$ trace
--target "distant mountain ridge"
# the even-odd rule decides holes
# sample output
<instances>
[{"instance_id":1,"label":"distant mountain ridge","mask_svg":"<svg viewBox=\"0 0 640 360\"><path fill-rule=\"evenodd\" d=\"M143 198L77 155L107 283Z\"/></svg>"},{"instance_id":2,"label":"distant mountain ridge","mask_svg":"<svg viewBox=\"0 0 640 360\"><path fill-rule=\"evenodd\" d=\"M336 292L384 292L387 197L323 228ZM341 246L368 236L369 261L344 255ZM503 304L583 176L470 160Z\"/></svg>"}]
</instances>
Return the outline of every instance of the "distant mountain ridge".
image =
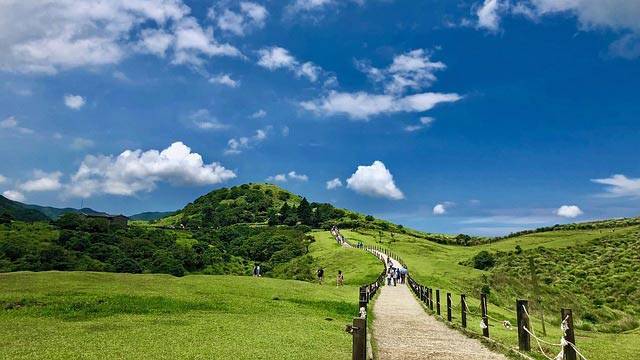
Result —
<instances>
[{"instance_id":1,"label":"distant mountain ridge","mask_svg":"<svg viewBox=\"0 0 640 360\"><path fill-rule=\"evenodd\" d=\"M25 221L40 221L55 220L65 213L78 213L96 215L108 215L107 213L94 210L90 208L74 209L76 208L59 208L29 204L25 204L17 201L11 200L1 195L0 196L0 214L8 214L16 220Z\"/></svg>"}]
</instances>

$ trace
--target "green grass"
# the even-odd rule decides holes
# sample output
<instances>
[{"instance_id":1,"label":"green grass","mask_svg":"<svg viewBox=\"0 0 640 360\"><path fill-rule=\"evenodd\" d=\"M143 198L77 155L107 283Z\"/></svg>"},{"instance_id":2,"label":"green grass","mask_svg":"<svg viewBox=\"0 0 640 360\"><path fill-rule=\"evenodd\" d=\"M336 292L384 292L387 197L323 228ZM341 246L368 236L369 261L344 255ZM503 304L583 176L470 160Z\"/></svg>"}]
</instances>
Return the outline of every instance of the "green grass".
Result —
<instances>
[{"instance_id":1,"label":"green grass","mask_svg":"<svg viewBox=\"0 0 640 360\"><path fill-rule=\"evenodd\" d=\"M567 230L532 234L511 238L491 244L467 247L437 244L406 234L395 233L392 239L389 233L384 233L380 244L377 231L341 231L349 240L362 242L369 245L380 245L398 253L407 264L413 277L422 284L435 288L442 289L441 299L443 314L445 314L446 292L452 292L454 304L459 304L461 291L466 293L469 307L472 312L479 312L479 293L478 286L482 281L483 275L490 277L491 273L458 264L471 258L483 249L491 252L502 251L513 251L517 244L525 250L543 246L551 251L589 242L611 234L622 237L629 237L639 230L639 226L616 228L615 233L611 229L593 230ZM613 358L623 360L636 359L640 349L640 333L633 331L617 334L577 330L577 341L579 347L590 360L607 359ZM508 287L503 292L492 290L489 309L489 314L499 320L508 319L512 324L516 324L514 308L516 297L533 298L531 294L516 294ZM506 330L498 322L491 320L491 338L511 347L517 346L517 334L515 330ZM550 342L558 343L560 338L559 321L559 307L556 312L546 314L545 321L548 335L545 339ZM468 318L468 329L475 333L481 333L479 317L471 314ZM541 324L538 318L538 313L532 310L533 327L537 334L541 335ZM460 308L454 310L454 323L460 323ZM548 355L559 349L542 346ZM537 350L530 355L540 359L545 359ZM537 348L536 343L532 341L532 346Z\"/></svg>"},{"instance_id":2,"label":"green grass","mask_svg":"<svg viewBox=\"0 0 640 360\"><path fill-rule=\"evenodd\" d=\"M189 276L177 278L166 275L139 275L77 272L56 272L0 274L0 359L79 359L102 358L125 359L172 359L176 358L211 359L231 358L236 359L350 359L351 339L344 331L344 326L357 312L357 288L353 286L339 288L302 282L263 278L224 276Z\"/></svg>"},{"instance_id":3,"label":"green grass","mask_svg":"<svg viewBox=\"0 0 640 360\"><path fill-rule=\"evenodd\" d=\"M315 261L316 265L324 268L325 272L325 281L334 284L339 269L344 273L345 280L345 284L352 285L366 285L376 280L383 268L382 263L375 257L366 253L361 249L349 248L345 248L337 244L329 232L324 231L322 232L314 232L313 234L316 241L310 245L309 250Z\"/></svg>"},{"instance_id":4,"label":"green grass","mask_svg":"<svg viewBox=\"0 0 640 360\"><path fill-rule=\"evenodd\" d=\"M178 278L167 275L141 275L85 272L0 273L0 359L170 359L181 358L204 359L349 359L351 355L351 337L344 332L344 327L358 311L358 286L375 280L382 267L376 258L361 250L341 248L327 232L313 232L316 241L309 248L315 263L325 268L326 284L322 286L313 283L266 278L195 275ZM345 271L345 287L335 287L335 275L338 269ZM179 241L189 243L187 237Z\"/></svg>"}]
</instances>

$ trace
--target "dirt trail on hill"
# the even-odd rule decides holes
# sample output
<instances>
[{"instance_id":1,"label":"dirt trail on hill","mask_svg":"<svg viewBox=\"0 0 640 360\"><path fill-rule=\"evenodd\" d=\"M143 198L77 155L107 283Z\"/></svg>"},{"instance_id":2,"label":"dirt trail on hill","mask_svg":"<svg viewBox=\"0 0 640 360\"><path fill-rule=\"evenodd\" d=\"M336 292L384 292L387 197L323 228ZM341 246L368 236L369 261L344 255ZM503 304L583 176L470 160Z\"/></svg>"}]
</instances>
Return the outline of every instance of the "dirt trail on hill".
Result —
<instances>
[{"instance_id":1,"label":"dirt trail on hill","mask_svg":"<svg viewBox=\"0 0 640 360\"><path fill-rule=\"evenodd\" d=\"M480 341L469 338L455 330L449 328L443 323L428 315L423 308L411 293L407 285L398 284L397 286L383 286L373 308L374 317L373 330L378 350L377 359L382 360L442 359L447 360L482 360L486 359L507 360L504 355L492 352L482 345ZM395 267L400 266L397 262L392 260Z\"/></svg>"}]
</instances>

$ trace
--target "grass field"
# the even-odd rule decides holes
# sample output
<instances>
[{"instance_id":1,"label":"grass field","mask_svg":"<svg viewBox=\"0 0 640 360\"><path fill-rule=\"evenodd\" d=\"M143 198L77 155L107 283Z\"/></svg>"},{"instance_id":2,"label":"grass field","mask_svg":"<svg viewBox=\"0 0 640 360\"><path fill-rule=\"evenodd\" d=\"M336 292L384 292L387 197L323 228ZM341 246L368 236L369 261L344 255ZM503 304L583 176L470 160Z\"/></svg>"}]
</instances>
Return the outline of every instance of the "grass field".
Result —
<instances>
[{"instance_id":1,"label":"grass field","mask_svg":"<svg viewBox=\"0 0 640 360\"><path fill-rule=\"evenodd\" d=\"M178 278L167 275L144 275L80 272L0 273L0 359L176 359L349 359L351 355L351 337L344 332L344 327L357 312L358 286L375 278L382 267L374 257L358 250L341 248L325 233L315 233L317 241L310 247L310 252L327 271L327 277L339 268L346 272L346 287L336 288L331 279L324 285L295 281L265 278L195 275Z\"/></svg>"},{"instance_id":2,"label":"grass field","mask_svg":"<svg viewBox=\"0 0 640 360\"><path fill-rule=\"evenodd\" d=\"M436 244L411 236L395 233L393 238L387 233L383 233L381 244L378 232L367 232L341 231L349 240L362 242L369 245L382 245L400 255L407 264L413 277L418 281L430 287L442 289L441 302L445 305L445 293L451 291L454 304L458 304L458 308L454 309L454 322L460 323L459 294L465 291L471 312L479 313L479 294L469 293L469 285L478 283L487 272L458 264L462 261L469 259L482 250L495 251L512 251L517 244L526 250L542 246L550 248L561 248L583 243L603 236L613 230L575 230L533 234L512 238L495 243L469 247ZM620 359L625 360L637 359L637 355L640 351L640 334L636 331L619 334L602 333L589 331L578 331L576 340L579 347L590 360ZM512 324L516 324L514 310L516 293L492 294L489 310L490 315L499 320L509 320ZM492 319L490 329L492 338L512 348L517 345L517 332L505 329L496 321ZM544 339L557 344L560 338L559 321L559 308L554 318L547 314L546 320L548 336ZM468 319L468 330L481 334L480 317L472 314ZM622 236L638 231L638 226L615 229L616 234ZM542 346L548 356L557 353L558 348ZM534 331L541 335L541 324L537 319L533 324ZM532 353L535 358L545 359L538 350ZM537 318L538 314L532 312L532 316ZM536 343L532 341L532 346L536 347Z\"/></svg>"}]
</instances>

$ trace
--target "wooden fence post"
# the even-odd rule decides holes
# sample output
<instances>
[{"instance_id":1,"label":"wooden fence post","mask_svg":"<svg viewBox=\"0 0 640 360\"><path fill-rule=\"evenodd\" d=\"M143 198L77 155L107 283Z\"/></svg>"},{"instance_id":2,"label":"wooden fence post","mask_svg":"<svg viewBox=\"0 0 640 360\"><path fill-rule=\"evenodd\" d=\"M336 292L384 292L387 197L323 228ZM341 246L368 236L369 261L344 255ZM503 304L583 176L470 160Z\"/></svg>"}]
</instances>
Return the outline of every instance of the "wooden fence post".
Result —
<instances>
[{"instance_id":1,"label":"wooden fence post","mask_svg":"<svg viewBox=\"0 0 640 360\"><path fill-rule=\"evenodd\" d=\"M462 327L465 328L466 328L467 324L466 313L467 315L466 310L467 306L466 305L466 301L465 294L461 294L461 315Z\"/></svg>"},{"instance_id":2,"label":"wooden fence post","mask_svg":"<svg viewBox=\"0 0 640 360\"><path fill-rule=\"evenodd\" d=\"M436 289L436 309L437 315L441 315L440 297L440 290L438 289Z\"/></svg>"},{"instance_id":3,"label":"wooden fence post","mask_svg":"<svg viewBox=\"0 0 640 360\"><path fill-rule=\"evenodd\" d=\"M450 322L452 321L451 306L451 293L447 293L446 295L447 301L447 321Z\"/></svg>"},{"instance_id":4,"label":"wooden fence post","mask_svg":"<svg viewBox=\"0 0 640 360\"><path fill-rule=\"evenodd\" d=\"M518 337L519 349L523 351L530 351L530 334L524 329L530 330L530 320L527 315L528 309L528 300L517 300L516 305L517 322L518 332Z\"/></svg>"},{"instance_id":5,"label":"wooden fence post","mask_svg":"<svg viewBox=\"0 0 640 360\"><path fill-rule=\"evenodd\" d=\"M431 288L429 288L429 299L430 299L429 303L429 307L432 312L434 309L433 293L433 289Z\"/></svg>"},{"instance_id":6,"label":"wooden fence post","mask_svg":"<svg viewBox=\"0 0 640 360\"><path fill-rule=\"evenodd\" d=\"M366 360L366 318L361 317L353 318L353 325L352 332L353 330L352 360Z\"/></svg>"},{"instance_id":7,"label":"wooden fence post","mask_svg":"<svg viewBox=\"0 0 640 360\"><path fill-rule=\"evenodd\" d=\"M368 301L367 297L366 288L367 287L362 286L360 287L359 296L359 306L360 308L364 307L366 310Z\"/></svg>"},{"instance_id":8,"label":"wooden fence post","mask_svg":"<svg viewBox=\"0 0 640 360\"><path fill-rule=\"evenodd\" d=\"M561 321L566 323L567 329L565 330L564 339L569 342L575 345L575 338L572 311L571 309L566 309L562 308L561 311ZM564 360L577 360L577 355L575 349L570 345L566 345L564 348Z\"/></svg>"},{"instance_id":9,"label":"wooden fence post","mask_svg":"<svg viewBox=\"0 0 640 360\"><path fill-rule=\"evenodd\" d=\"M481 320L484 325L482 328L483 336L485 337L489 337L489 326L487 312L487 295L483 293L481 295L481 306L482 320Z\"/></svg>"}]
</instances>

